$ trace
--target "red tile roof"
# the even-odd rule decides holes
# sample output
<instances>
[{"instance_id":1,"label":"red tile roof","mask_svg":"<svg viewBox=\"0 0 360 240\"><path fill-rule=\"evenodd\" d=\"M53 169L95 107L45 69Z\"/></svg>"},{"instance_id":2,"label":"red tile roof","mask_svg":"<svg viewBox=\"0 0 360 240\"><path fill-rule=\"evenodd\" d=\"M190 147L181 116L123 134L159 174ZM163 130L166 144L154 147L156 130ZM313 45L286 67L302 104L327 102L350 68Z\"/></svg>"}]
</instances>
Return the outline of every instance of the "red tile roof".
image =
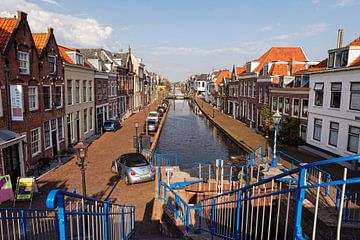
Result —
<instances>
[{"instance_id":1,"label":"red tile roof","mask_svg":"<svg viewBox=\"0 0 360 240\"><path fill-rule=\"evenodd\" d=\"M360 66L360 56L354 60L349 66L350 67Z\"/></svg>"},{"instance_id":2,"label":"red tile roof","mask_svg":"<svg viewBox=\"0 0 360 240\"><path fill-rule=\"evenodd\" d=\"M246 66L241 66L243 67L236 67L236 74L240 74L245 72L246 70Z\"/></svg>"},{"instance_id":3,"label":"red tile roof","mask_svg":"<svg viewBox=\"0 0 360 240\"><path fill-rule=\"evenodd\" d=\"M358 38L349 43L348 46L360 46L360 37L358 37Z\"/></svg>"},{"instance_id":4,"label":"red tile roof","mask_svg":"<svg viewBox=\"0 0 360 240\"><path fill-rule=\"evenodd\" d=\"M290 61L292 58L296 61L308 61L308 60L303 51L302 48L298 47L273 47L268 50L268 51L255 61L259 62L259 64L254 70L254 72L261 72L265 63L267 62L278 61Z\"/></svg>"},{"instance_id":5,"label":"red tile roof","mask_svg":"<svg viewBox=\"0 0 360 240\"><path fill-rule=\"evenodd\" d=\"M269 75L273 75L271 76L278 75L288 75L288 63L283 63L285 64L273 64L271 67L270 72L269 70Z\"/></svg>"},{"instance_id":6,"label":"red tile roof","mask_svg":"<svg viewBox=\"0 0 360 240\"><path fill-rule=\"evenodd\" d=\"M72 49L59 45L58 46L61 58L67 63L71 64L75 64L72 59L68 56L66 52L73 51L75 50L73 49Z\"/></svg>"},{"instance_id":7,"label":"red tile roof","mask_svg":"<svg viewBox=\"0 0 360 240\"><path fill-rule=\"evenodd\" d=\"M0 18L0 50L3 50L6 46L15 27L17 22L17 19L15 18Z\"/></svg>"},{"instance_id":8,"label":"red tile roof","mask_svg":"<svg viewBox=\"0 0 360 240\"><path fill-rule=\"evenodd\" d=\"M221 71L220 71L216 78L215 83L219 85L220 84L222 83L224 78L230 78L232 74L231 73L231 72L227 70L223 70Z\"/></svg>"},{"instance_id":9,"label":"red tile roof","mask_svg":"<svg viewBox=\"0 0 360 240\"><path fill-rule=\"evenodd\" d=\"M48 37L48 33L35 33L33 34L32 34L34 42L39 53L39 55L42 51L44 47L45 48L47 43Z\"/></svg>"},{"instance_id":10,"label":"red tile roof","mask_svg":"<svg viewBox=\"0 0 360 240\"><path fill-rule=\"evenodd\" d=\"M312 67L310 67L308 71L310 72L317 71L325 70L327 67L327 58L326 58L316 65Z\"/></svg>"}]
</instances>

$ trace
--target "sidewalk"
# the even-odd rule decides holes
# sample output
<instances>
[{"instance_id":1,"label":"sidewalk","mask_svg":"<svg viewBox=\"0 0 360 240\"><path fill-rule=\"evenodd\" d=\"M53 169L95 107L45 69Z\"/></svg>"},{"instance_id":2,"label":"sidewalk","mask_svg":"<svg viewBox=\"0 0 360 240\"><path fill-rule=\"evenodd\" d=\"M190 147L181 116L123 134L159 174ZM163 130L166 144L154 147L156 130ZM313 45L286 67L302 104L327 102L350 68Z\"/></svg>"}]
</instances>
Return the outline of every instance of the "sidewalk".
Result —
<instances>
[{"instance_id":1,"label":"sidewalk","mask_svg":"<svg viewBox=\"0 0 360 240\"><path fill-rule=\"evenodd\" d=\"M247 125L225 114L214 108L203 100L199 98L194 98L197 104L203 113L208 116L209 120L221 130L223 130L226 135L233 140L242 148L246 151L249 152L261 146L266 147L267 140L262 136L258 134L247 126Z\"/></svg>"}]
</instances>

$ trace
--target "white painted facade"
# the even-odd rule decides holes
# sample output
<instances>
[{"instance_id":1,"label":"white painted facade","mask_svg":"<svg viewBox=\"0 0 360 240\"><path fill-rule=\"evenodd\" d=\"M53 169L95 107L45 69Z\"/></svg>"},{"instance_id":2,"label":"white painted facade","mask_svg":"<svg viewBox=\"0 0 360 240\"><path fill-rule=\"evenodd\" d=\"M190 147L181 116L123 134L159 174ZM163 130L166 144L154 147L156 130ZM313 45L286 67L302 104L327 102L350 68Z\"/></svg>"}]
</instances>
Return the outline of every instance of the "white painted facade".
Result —
<instances>
[{"instance_id":1,"label":"white painted facade","mask_svg":"<svg viewBox=\"0 0 360 240\"><path fill-rule=\"evenodd\" d=\"M360 67L351 67L353 68L331 69L312 73L310 80L309 105L309 109L307 135L307 143L316 147L341 156L349 156L360 152L360 137L358 140L357 152L349 152L349 128L351 127L360 128L360 110L351 110L350 108L351 90L350 92L351 83L360 83ZM340 108L333 108L330 106L331 100L331 83L341 83L341 95ZM315 106L315 92L314 88L316 83L324 83L323 88L323 101L322 106ZM334 122L339 124L338 136L336 146L329 144L330 132L330 122ZM314 125L315 119L322 119L321 130L320 140L314 140Z\"/></svg>"}]
</instances>

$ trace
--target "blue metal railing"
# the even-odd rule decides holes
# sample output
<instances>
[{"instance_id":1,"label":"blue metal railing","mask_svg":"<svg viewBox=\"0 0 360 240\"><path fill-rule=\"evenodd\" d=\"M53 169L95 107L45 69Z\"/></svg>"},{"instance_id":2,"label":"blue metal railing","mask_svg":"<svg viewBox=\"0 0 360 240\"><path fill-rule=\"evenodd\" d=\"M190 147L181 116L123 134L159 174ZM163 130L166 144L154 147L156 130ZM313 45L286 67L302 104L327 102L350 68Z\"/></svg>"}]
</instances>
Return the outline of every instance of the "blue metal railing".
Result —
<instances>
[{"instance_id":1,"label":"blue metal railing","mask_svg":"<svg viewBox=\"0 0 360 240\"><path fill-rule=\"evenodd\" d=\"M60 190L52 190L48 195L46 202L47 210L7 209L0 209L0 239L57 239L61 240L70 239L133 239L135 218L135 208L132 206L127 206L115 204L108 202Z\"/></svg>"},{"instance_id":2,"label":"blue metal railing","mask_svg":"<svg viewBox=\"0 0 360 240\"><path fill-rule=\"evenodd\" d=\"M347 192L346 195L345 213L344 220L347 223L360 223L360 192Z\"/></svg>"},{"instance_id":3,"label":"blue metal railing","mask_svg":"<svg viewBox=\"0 0 360 240\"><path fill-rule=\"evenodd\" d=\"M340 186L344 187L348 184L360 183L360 177L348 179L346 177L346 168L344 171L344 178L340 180L325 182L317 184L308 184L307 172L311 169L318 166L349 161L359 161L360 155L334 159L311 163L292 169L287 172L268 178L251 185L246 186L237 190L228 192L201 200L198 204L197 223L199 223L193 230L208 232L213 237L218 237L226 239L239 239L253 237L258 237L262 238L266 235L268 239L277 239L280 233L280 228L285 226L281 234L286 234L290 229L293 233L293 239L303 239L301 222L302 216L303 202L306 196L306 191L310 189L319 189L334 186ZM338 213L339 215L338 226L336 235L340 234L343 210L345 209L345 196L341 194ZM290 177L298 175L296 182L285 185L279 180L286 177ZM314 220L316 235L316 216ZM279 214L282 210L283 217ZM319 194L317 194L317 202L319 198ZM277 213L274 213L274 207Z\"/></svg>"}]
</instances>

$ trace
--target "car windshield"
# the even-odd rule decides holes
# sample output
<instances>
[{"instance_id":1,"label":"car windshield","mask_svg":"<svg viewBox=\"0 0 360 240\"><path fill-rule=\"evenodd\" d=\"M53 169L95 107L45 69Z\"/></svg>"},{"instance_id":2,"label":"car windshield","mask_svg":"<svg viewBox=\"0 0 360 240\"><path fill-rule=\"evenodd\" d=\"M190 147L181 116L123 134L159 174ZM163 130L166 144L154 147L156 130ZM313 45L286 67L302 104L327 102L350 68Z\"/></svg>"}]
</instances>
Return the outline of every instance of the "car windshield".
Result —
<instances>
[{"instance_id":1,"label":"car windshield","mask_svg":"<svg viewBox=\"0 0 360 240\"><path fill-rule=\"evenodd\" d=\"M149 117L157 117L158 114L156 113L151 113L150 112Z\"/></svg>"},{"instance_id":2,"label":"car windshield","mask_svg":"<svg viewBox=\"0 0 360 240\"><path fill-rule=\"evenodd\" d=\"M155 125L156 123L156 121L154 120L148 120L148 124L150 124Z\"/></svg>"},{"instance_id":3,"label":"car windshield","mask_svg":"<svg viewBox=\"0 0 360 240\"><path fill-rule=\"evenodd\" d=\"M148 165L148 161L147 163L146 159L140 158L131 158L126 161L126 166L129 167L137 167L146 166Z\"/></svg>"},{"instance_id":4,"label":"car windshield","mask_svg":"<svg viewBox=\"0 0 360 240\"><path fill-rule=\"evenodd\" d=\"M104 125L106 127L111 127L113 124L113 122L105 122Z\"/></svg>"}]
</instances>

